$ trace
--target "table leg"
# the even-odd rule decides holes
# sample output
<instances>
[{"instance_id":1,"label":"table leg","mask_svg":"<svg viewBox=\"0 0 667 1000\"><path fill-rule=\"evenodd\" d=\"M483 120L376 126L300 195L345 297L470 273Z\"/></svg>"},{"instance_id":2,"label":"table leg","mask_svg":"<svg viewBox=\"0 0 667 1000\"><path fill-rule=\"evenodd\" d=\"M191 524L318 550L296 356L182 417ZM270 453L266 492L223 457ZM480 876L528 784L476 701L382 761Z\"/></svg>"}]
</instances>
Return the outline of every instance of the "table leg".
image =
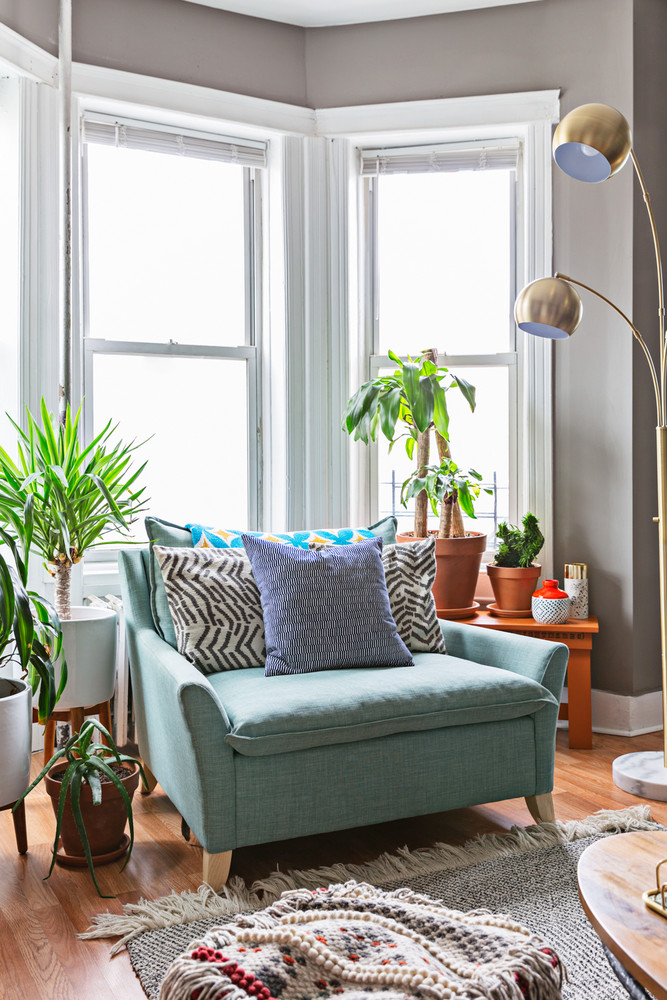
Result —
<instances>
[{"instance_id":1,"label":"table leg","mask_svg":"<svg viewBox=\"0 0 667 1000\"><path fill-rule=\"evenodd\" d=\"M591 690L591 679L590 650L584 649L570 649L567 673L568 694L569 748L592 749Z\"/></svg>"}]
</instances>

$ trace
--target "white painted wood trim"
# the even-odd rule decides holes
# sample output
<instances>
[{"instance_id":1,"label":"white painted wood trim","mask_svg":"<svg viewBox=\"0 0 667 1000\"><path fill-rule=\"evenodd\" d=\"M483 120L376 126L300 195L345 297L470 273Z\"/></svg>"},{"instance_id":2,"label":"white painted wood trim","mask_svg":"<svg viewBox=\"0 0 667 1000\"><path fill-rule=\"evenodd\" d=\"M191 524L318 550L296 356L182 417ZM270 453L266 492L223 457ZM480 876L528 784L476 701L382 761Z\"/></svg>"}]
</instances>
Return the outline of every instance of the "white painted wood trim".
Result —
<instances>
[{"instance_id":1,"label":"white painted wood trim","mask_svg":"<svg viewBox=\"0 0 667 1000\"><path fill-rule=\"evenodd\" d=\"M348 136L366 133L389 131L402 131L409 132L442 128L465 128L542 121L553 122L559 119L559 90L547 90L521 93L403 102L315 110L316 134L330 136Z\"/></svg>"},{"instance_id":2,"label":"white painted wood trim","mask_svg":"<svg viewBox=\"0 0 667 1000\"><path fill-rule=\"evenodd\" d=\"M52 410L57 410L59 253L57 101L56 92L50 87L22 76L19 82L20 124L20 256L19 359L19 399L21 414L26 406L38 413L40 400L43 394Z\"/></svg>"},{"instance_id":3,"label":"white painted wood trim","mask_svg":"<svg viewBox=\"0 0 667 1000\"><path fill-rule=\"evenodd\" d=\"M662 694L660 690L636 696L625 696L593 688L591 693L592 727L593 732L626 737L638 736L663 730L662 705ZM561 701L566 705L568 692L565 688ZM562 721L558 726L563 728L568 724Z\"/></svg>"},{"instance_id":4,"label":"white painted wood trim","mask_svg":"<svg viewBox=\"0 0 667 1000\"><path fill-rule=\"evenodd\" d=\"M520 514L530 511L539 518L545 538L545 544L540 557L544 575L553 573L553 460L552 341L517 332L517 337L524 339L519 355L522 361L520 375L523 400L523 422L519 436L520 452L518 466L524 476L520 491L525 508ZM549 120L533 123L526 131L523 171L524 203L524 220L523 247L524 275L517 275L518 292L526 283L552 272L552 220L551 129Z\"/></svg>"},{"instance_id":5,"label":"white painted wood trim","mask_svg":"<svg viewBox=\"0 0 667 1000\"><path fill-rule=\"evenodd\" d=\"M183 115L212 119L237 124L246 134L247 126L290 134L313 135L315 127L315 113L309 109L298 106L190 84L75 62L73 69L73 91L83 99L86 109L113 112L108 105L124 102L146 109L158 109Z\"/></svg>"},{"instance_id":6,"label":"white painted wood trim","mask_svg":"<svg viewBox=\"0 0 667 1000\"><path fill-rule=\"evenodd\" d=\"M22 75L36 82L40 82L56 87L58 79L58 61L56 57L22 36L6 25L0 22L0 66L13 72L17 71Z\"/></svg>"}]
</instances>

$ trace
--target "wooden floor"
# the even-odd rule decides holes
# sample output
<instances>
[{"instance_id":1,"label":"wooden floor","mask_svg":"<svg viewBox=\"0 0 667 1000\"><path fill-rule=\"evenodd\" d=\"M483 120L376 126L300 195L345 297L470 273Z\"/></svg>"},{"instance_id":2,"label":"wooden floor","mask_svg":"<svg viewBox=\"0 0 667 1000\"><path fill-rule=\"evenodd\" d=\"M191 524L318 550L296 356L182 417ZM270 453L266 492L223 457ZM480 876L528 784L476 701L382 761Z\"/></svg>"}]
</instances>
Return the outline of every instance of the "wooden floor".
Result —
<instances>
[{"instance_id":1,"label":"wooden floor","mask_svg":"<svg viewBox=\"0 0 667 1000\"><path fill-rule=\"evenodd\" d=\"M112 1000L139 1000L145 996L124 952L110 961L108 941L80 941L75 935L87 927L93 915L106 909L119 912L123 903L136 901L142 896L154 898L175 890L196 889L200 883L201 849L187 844L180 835L180 818L159 787L150 797L135 797L136 847L127 869L120 875L120 861L97 871L102 891L116 893L116 899L100 900L87 873L56 868L49 881L42 881L48 867L54 822L49 799L40 789L32 793L27 803L29 853L21 858L16 851L10 812L0 813L0 1000ZM461 843L479 833L507 830L514 824L528 825L530 818L523 800L511 801L353 830L243 849L234 852L231 873L250 880L268 875L278 865L282 871L339 862L363 862L407 844L411 849L437 842ZM662 742L661 733L631 739L594 735L594 750L568 750L566 732L559 730L554 798L556 815L561 820L582 818L599 809L636 805L641 801L617 789L611 781L612 758L633 750L660 749ZM653 817L667 825L667 803L653 803ZM41 765L41 754L33 759L35 775Z\"/></svg>"}]
</instances>

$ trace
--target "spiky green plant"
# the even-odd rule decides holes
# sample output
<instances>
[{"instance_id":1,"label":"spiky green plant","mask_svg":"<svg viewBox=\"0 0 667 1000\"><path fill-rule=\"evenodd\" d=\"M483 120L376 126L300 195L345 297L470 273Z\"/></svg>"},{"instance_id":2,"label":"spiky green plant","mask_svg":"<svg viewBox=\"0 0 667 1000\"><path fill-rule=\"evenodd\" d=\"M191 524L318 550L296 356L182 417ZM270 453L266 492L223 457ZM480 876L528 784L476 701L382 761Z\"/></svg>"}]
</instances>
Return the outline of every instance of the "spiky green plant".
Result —
<instances>
[{"instance_id":1,"label":"spiky green plant","mask_svg":"<svg viewBox=\"0 0 667 1000\"><path fill-rule=\"evenodd\" d=\"M131 467L133 453L139 445L113 439L117 428L110 420L103 429L85 448L79 440L80 407L74 418L68 405L64 426L53 416L42 398L41 405L41 425L28 410L26 432L9 417L18 435L18 457L16 462L0 447L0 519L7 523L12 534L17 538L29 504L32 520L32 545L41 555L55 577L55 606L61 621L70 618L71 566L82 558L87 549L104 543L103 536L114 529L125 533L142 509L144 489L136 489L135 484L146 463L134 471Z\"/></svg>"},{"instance_id":2,"label":"spiky green plant","mask_svg":"<svg viewBox=\"0 0 667 1000\"><path fill-rule=\"evenodd\" d=\"M509 568L530 567L532 563L543 547L545 539L539 527L538 520L532 513L527 513L522 520L523 530L513 525L509 525L504 522L499 525L496 534L500 542L494 561L495 565Z\"/></svg>"},{"instance_id":3,"label":"spiky green plant","mask_svg":"<svg viewBox=\"0 0 667 1000\"><path fill-rule=\"evenodd\" d=\"M62 636L60 622L52 605L42 597L27 589L28 561L32 537L32 498L28 498L23 517L17 526L17 538L0 526L0 542L5 544L12 553L13 566L0 553L0 668L15 662L27 678L34 694L39 690L37 709L39 722L43 724L53 710L67 680L67 668L64 655L62 656L60 682L56 690L55 663L62 651Z\"/></svg>"},{"instance_id":4,"label":"spiky green plant","mask_svg":"<svg viewBox=\"0 0 667 1000\"><path fill-rule=\"evenodd\" d=\"M90 786L93 804L100 807L102 800L102 784L99 775L105 775L118 789L125 807L129 825L130 841L122 871L130 858L134 841L134 828L131 799L121 780L111 767L109 762L118 764L127 763L138 765L144 786L149 787L140 761L133 757L120 753L108 730L100 723L94 720L86 720L78 733L73 734L64 746L56 752L14 806L13 812L59 760L65 757L67 764L60 789L56 821L56 828L51 865L46 878L50 877L56 860L60 833L69 790L70 806L82 844L88 868L99 895L105 898L114 898L102 894L96 878L92 855L80 805L81 786L85 782ZM91 741L96 728L108 740L109 746Z\"/></svg>"}]
</instances>

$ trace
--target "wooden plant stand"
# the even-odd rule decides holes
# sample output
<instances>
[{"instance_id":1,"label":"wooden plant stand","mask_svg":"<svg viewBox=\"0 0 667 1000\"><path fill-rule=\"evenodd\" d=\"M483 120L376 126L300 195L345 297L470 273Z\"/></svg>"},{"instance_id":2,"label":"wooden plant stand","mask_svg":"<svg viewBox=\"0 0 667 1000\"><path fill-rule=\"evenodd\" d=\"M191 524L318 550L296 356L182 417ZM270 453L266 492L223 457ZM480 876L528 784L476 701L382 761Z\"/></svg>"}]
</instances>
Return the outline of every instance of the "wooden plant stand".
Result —
<instances>
[{"instance_id":1,"label":"wooden plant stand","mask_svg":"<svg viewBox=\"0 0 667 1000\"><path fill-rule=\"evenodd\" d=\"M13 820L18 853L22 855L26 853L28 849L25 812L25 802L24 800L13 815ZM0 811L12 809L15 803L10 803L0 807Z\"/></svg>"},{"instance_id":2,"label":"wooden plant stand","mask_svg":"<svg viewBox=\"0 0 667 1000\"><path fill-rule=\"evenodd\" d=\"M80 731L86 715L99 715L101 724L105 726L107 730L111 733L111 724L110 701L88 707L75 707L68 710L53 712L46 723L44 737L44 766L48 763L55 751L56 721L68 722L73 733ZM37 712L33 708L33 722L37 722Z\"/></svg>"}]
</instances>

